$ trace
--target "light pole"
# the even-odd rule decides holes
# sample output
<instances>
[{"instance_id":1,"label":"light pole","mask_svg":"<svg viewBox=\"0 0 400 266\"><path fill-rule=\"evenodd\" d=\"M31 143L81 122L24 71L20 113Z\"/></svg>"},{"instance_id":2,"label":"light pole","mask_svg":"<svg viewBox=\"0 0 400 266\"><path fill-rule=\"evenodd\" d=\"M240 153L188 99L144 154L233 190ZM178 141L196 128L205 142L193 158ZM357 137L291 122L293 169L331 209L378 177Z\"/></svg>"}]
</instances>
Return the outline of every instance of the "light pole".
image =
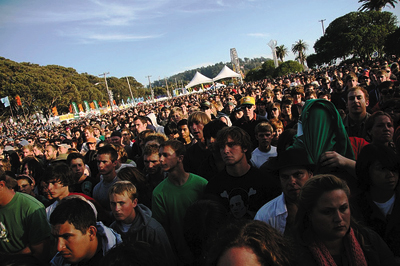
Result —
<instances>
[{"instance_id":1,"label":"light pole","mask_svg":"<svg viewBox=\"0 0 400 266\"><path fill-rule=\"evenodd\" d=\"M131 88L128 77L126 77L126 78L130 92L131 96L131 104L133 101L133 96ZM132 108L132 103L131 106Z\"/></svg>"},{"instance_id":2,"label":"light pole","mask_svg":"<svg viewBox=\"0 0 400 266\"><path fill-rule=\"evenodd\" d=\"M318 21L321 22L322 26L323 35L325 35L324 22L326 19L323 19Z\"/></svg>"},{"instance_id":3,"label":"light pole","mask_svg":"<svg viewBox=\"0 0 400 266\"><path fill-rule=\"evenodd\" d=\"M99 76L104 76L104 81L105 79L104 83L106 84L106 88L110 103L111 109L111 115L113 115L113 97L111 92L108 87L107 78L106 80L106 75L110 73L108 71L107 73L99 74ZM97 85L101 83L103 83L103 82L99 82L94 85Z\"/></svg>"}]
</instances>

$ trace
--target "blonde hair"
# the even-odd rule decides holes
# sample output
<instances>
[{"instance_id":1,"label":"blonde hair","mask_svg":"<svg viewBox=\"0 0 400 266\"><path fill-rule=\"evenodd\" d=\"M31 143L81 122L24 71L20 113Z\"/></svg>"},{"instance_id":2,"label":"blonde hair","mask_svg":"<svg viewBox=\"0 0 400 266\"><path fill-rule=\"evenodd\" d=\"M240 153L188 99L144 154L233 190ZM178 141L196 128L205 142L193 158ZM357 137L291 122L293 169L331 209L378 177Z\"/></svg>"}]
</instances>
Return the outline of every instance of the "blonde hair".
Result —
<instances>
[{"instance_id":1,"label":"blonde hair","mask_svg":"<svg viewBox=\"0 0 400 266\"><path fill-rule=\"evenodd\" d=\"M123 195L126 193L128 196L132 201L138 197L138 195L136 187L129 181L116 181L118 182L114 183L112 187L111 186L108 192L108 194L109 198L112 194Z\"/></svg>"}]
</instances>

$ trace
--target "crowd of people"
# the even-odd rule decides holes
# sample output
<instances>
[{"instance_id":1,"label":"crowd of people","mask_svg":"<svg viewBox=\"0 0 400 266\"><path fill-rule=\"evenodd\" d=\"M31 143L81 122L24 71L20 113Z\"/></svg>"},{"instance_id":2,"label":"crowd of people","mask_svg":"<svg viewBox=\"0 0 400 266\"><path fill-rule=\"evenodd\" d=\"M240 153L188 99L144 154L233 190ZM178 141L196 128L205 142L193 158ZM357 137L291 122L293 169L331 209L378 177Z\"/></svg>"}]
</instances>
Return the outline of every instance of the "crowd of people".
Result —
<instances>
[{"instance_id":1,"label":"crowd of people","mask_svg":"<svg viewBox=\"0 0 400 266\"><path fill-rule=\"evenodd\" d=\"M331 67L292 74L283 77L229 86L216 90L176 97L163 101L141 105L117 112L55 125L34 121L3 122L1 126L0 159L0 242L1 265L344 265L400 265L400 199L398 182L400 167L400 78L399 63L395 57Z\"/></svg>"}]
</instances>

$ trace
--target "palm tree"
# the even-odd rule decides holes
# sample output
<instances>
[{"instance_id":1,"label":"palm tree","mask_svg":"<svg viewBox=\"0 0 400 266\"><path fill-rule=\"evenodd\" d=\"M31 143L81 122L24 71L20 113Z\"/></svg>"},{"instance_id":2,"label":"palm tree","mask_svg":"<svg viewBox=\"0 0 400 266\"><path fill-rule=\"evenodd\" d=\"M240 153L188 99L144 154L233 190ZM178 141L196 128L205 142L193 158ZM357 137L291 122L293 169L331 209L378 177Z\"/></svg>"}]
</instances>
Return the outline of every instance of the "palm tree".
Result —
<instances>
[{"instance_id":1,"label":"palm tree","mask_svg":"<svg viewBox=\"0 0 400 266\"><path fill-rule=\"evenodd\" d=\"M283 62L284 61L284 57L288 55L288 49L283 45L279 45L281 46L276 46L276 54L279 59Z\"/></svg>"},{"instance_id":2,"label":"palm tree","mask_svg":"<svg viewBox=\"0 0 400 266\"><path fill-rule=\"evenodd\" d=\"M295 54L297 54L297 58L295 59L298 59L300 63L304 65L305 59L306 59L305 52L308 48L308 44L303 41L301 39L294 44L293 44L292 48L292 52Z\"/></svg>"},{"instance_id":3,"label":"palm tree","mask_svg":"<svg viewBox=\"0 0 400 266\"><path fill-rule=\"evenodd\" d=\"M397 4L397 0L360 0L357 2L362 3L363 3L359 9L357 10L364 11L381 11L384 6L389 5L395 8L395 4Z\"/></svg>"}]
</instances>

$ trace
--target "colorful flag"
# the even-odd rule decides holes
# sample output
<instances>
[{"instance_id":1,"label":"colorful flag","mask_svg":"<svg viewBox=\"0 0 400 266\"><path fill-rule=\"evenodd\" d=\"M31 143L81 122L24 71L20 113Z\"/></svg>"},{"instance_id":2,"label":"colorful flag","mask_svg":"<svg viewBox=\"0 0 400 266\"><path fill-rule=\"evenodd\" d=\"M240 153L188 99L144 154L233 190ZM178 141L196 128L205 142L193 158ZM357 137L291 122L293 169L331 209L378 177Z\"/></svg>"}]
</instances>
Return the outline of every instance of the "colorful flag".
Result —
<instances>
[{"instance_id":1,"label":"colorful flag","mask_svg":"<svg viewBox=\"0 0 400 266\"><path fill-rule=\"evenodd\" d=\"M4 107L6 107L10 106L10 104L8 96L5 97L0 99L1 101L4 105Z\"/></svg>"}]
</instances>

